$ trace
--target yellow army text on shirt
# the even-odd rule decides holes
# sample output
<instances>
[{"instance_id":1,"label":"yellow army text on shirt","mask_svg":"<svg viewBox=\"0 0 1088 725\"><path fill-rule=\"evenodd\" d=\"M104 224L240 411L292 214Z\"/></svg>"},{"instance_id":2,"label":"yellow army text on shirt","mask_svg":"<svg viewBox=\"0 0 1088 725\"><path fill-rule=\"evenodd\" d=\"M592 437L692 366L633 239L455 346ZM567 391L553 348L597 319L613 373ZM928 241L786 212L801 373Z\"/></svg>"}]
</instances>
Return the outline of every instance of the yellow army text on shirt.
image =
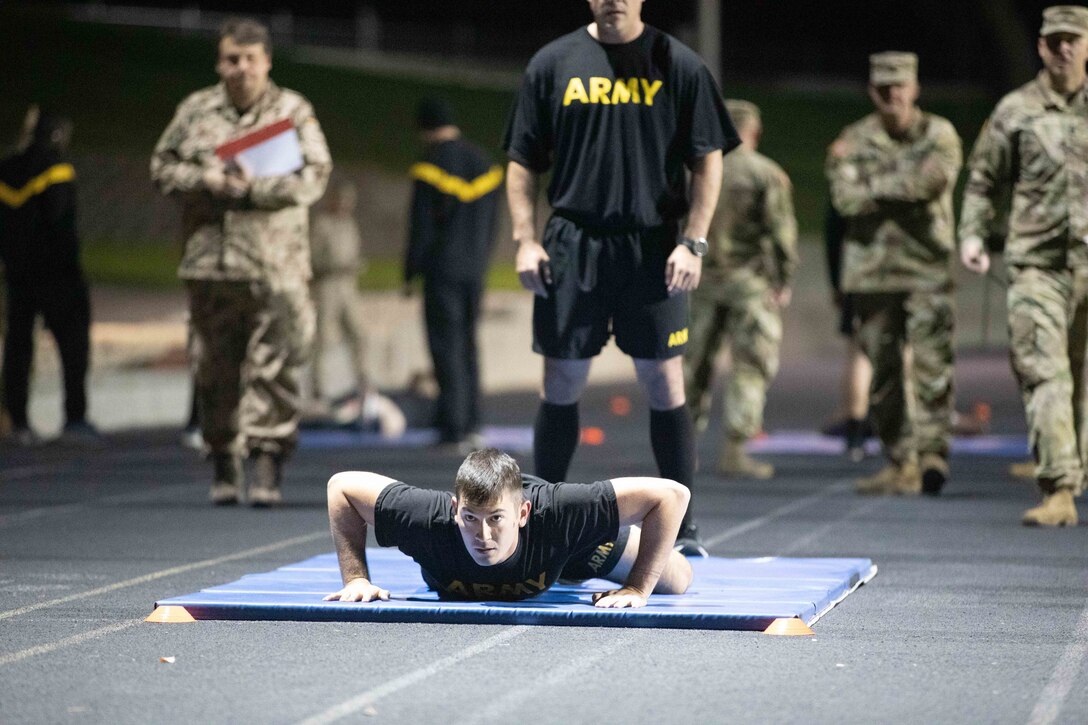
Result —
<instances>
[{"instance_id":1,"label":"yellow army text on shirt","mask_svg":"<svg viewBox=\"0 0 1088 725\"><path fill-rule=\"evenodd\" d=\"M271 83L253 107L240 114L233 106L222 83L190 94L182 103L157 144L151 162L151 176L162 192L181 197L185 248L178 275L184 279L221 280L263 280L296 283L310 278L310 261L307 207L322 196L332 167L326 141L309 102L302 95ZM233 139L289 118L298 132L304 167L286 176L254 178L247 198L236 200L216 199L204 189L202 178L206 169L215 161L215 148Z\"/></svg>"},{"instance_id":2,"label":"yellow army text on shirt","mask_svg":"<svg viewBox=\"0 0 1088 725\"><path fill-rule=\"evenodd\" d=\"M703 267L704 280L712 284L740 277L756 276L767 279L774 288L790 286L797 263L797 226L793 208L791 184L787 175L779 165L762 154L742 146L725 156L723 163L723 181L719 199L708 233L710 250Z\"/></svg>"},{"instance_id":3,"label":"yellow army text on shirt","mask_svg":"<svg viewBox=\"0 0 1088 725\"><path fill-rule=\"evenodd\" d=\"M972 153L959 230L961 240L972 236L986 240L996 219L1001 220L1000 204L1011 193L1012 205L1004 255L1008 265L1056 269L1088 265L1088 90L1083 87L1068 100L1049 88L1044 71L1034 80L1005 96L995 109L979 137Z\"/></svg>"},{"instance_id":4,"label":"yellow army text on shirt","mask_svg":"<svg viewBox=\"0 0 1088 725\"><path fill-rule=\"evenodd\" d=\"M963 160L960 140L950 121L919 110L913 123L901 140L889 136L875 112L846 128L830 149L826 168L834 207L846 220L842 289L848 292L898 292L925 289L946 289L951 283L951 254L955 246L952 191Z\"/></svg>"}]
</instances>

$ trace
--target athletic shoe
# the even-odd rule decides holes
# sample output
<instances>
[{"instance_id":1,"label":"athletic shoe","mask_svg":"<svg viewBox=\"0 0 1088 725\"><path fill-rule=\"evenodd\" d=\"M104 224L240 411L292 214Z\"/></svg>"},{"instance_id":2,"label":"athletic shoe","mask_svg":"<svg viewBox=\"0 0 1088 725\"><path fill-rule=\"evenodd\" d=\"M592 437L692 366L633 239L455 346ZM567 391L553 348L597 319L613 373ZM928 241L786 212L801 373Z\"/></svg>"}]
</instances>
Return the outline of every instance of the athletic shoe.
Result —
<instances>
[{"instance_id":1,"label":"athletic shoe","mask_svg":"<svg viewBox=\"0 0 1088 725\"><path fill-rule=\"evenodd\" d=\"M182 447L198 451L204 450L204 442L201 430L198 426L189 426L184 429L179 437L179 442Z\"/></svg>"},{"instance_id":2,"label":"athletic shoe","mask_svg":"<svg viewBox=\"0 0 1088 725\"><path fill-rule=\"evenodd\" d=\"M24 447L34 447L42 444L42 439L30 427L24 427L20 428L14 428L9 435L4 439L17 446Z\"/></svg>"},{"instance_id":3,"label":"athletic shoe","mask_svg":"<svg viewBox=\"0 0 1088 725\"><path fill-rule=\"evenodd\" d=\"M696 524L691 523L682 527L676 539L674 550L689 558L708 558L710 555L706 548L702 545Z\"/></svg>"},{"instance_id":4,"label":"athletic shoe","mask_svg":"<svg viewBox=\"0 0 1088 725\"><path fill-rule=\"evenodd\" d=\"M865 440L871 433L871 426L867 420L857 419L849 419L844 423L843 433L845 440L845 450L847 458L851 461L856 463L862 461L865 457Z\"/></svg>"}]
</instances>

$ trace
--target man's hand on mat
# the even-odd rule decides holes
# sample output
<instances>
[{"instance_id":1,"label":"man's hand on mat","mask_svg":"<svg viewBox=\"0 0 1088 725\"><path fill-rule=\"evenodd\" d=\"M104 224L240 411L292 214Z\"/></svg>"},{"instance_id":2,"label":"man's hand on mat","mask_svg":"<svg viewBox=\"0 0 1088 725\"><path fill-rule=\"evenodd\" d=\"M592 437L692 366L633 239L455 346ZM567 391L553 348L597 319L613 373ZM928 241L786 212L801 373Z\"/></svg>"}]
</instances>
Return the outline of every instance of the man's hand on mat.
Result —
<instances>
[{"instance_id":1,"label":"man's hand on mat","mask_svg":"<svg viewBox=\"0 0 1088 725\"><path fill-rule=\"evenodd\" d=\"M647 602L647 596L632 588L625 587L621 589L599 592L593 595L594 606L601 608L637 608L645 606Z\"/></svg>"},{"instance_id":2,"label":"man's hand on mat","mask_svg":"<svg viewBox=\"0 0 1088 725\"><path fill-rule=\"evenodd\" d=\"M374 585L365 578L358 578L350 581L339 591L324 597L323 601L331 601L338 600L344 602L368 602L376 600L389 600L390 596L389 592Z\"/></svg>"}]
</instances>

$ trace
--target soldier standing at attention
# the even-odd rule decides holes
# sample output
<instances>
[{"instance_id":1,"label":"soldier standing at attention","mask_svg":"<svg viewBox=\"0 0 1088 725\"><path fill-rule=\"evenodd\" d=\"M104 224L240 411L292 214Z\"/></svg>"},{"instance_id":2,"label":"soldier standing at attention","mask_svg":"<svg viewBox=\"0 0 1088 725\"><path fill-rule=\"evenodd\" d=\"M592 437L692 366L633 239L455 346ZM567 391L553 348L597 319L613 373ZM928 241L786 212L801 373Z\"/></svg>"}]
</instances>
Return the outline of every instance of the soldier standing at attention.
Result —
<instances>
[{"instance_id":1,"label":"soldier standing at attention","mask_svg":"<svg viewBox=\"0 0 1088 725\"><path fill-rule=\"evenodd\" d=\"M742 145L724 159L721 191L708 236L710 251L705 259L700 287L692 293L691 329L685 358L686 395L697 431L706 429L715 358L723 335L731 340L732 371L724 396L724 436L717 469L721 475L767 479L775 473L771 464L750 459L745 450L745 443L761 431L767 387L777 373L782 332L781 310L788 306L791 295L790 285L797 262L797 229L789 178L780 166L756 150L763 130L758 106L743 100L726 100L726 106Z\"/></svg>"},{"instance_id":2,"label":"soldier standing at attention","mask_svg":"<svg viewBox=\"0 0 1088 725\"><path fill-rule=\"evenodd\" d=\"M649 401L651 446L661 476L692 487L695 466L695 434L684 396L682 357L688 339L687 294L698 286L709 224L718 198L723 153L739 143L712 76L694 51L641 20L642 0L588 0L594 22L548 44L532 58L524 76L504 144L509 156L507 189L517 253L516 266L523 287L534 292L534 350L545 357L542 401L533 432L535 473L549 481L563 481L580 436L578 408L592 361L613 333L619 348L633 359L636 375ZM547 196L554 211L539 242L533 216L537 177L550 169L553 173ZM689 511L676 541L684 552L705 554ZM691 170L690 202L684 167Z\"/></svg>"},{"instance_id":3,"label":"soldier standing at attention","mask_svg":"<svg viewBox=\"0 0 1088 725\"><path fill-rule=\"evenodd\" d=\"M1088 95L1085 64L1088 59L1088 8L1067 5L1045 8L1037 49L1044 67L1035 79L1002 98L977 139L971 158L959 230L961 259L968 269L985 275L991 263L983 241L991 238L992 225L1004 215L998 205L1011 190L1011 211L1004 253L1009 277L1007 304L1011 362L1024 401L1037 482L1044 498L1040 505L1023 512L1024 525L1059 526L1078 524L1074 498L1083 491L1088 435L1085 423L1084 363L1088 332Z\"/></svg>"},{"instance_id":4,"label":"soldier standing at attention","mask_svg":"<svg viewBox=\"0 0 1088 725\"><path fill-rule=\"evenodd\" d=\"M869 407L888 465L874 476L857 481L858 493L938 495L947 479L953 405L953 315L951 259L955 247L952 192L962 161L961 142L950 121L918 109L917 57L914 53L886 52L871 56L869 95L877 111L845 128L829 150L826 169L834 208L846 219L843 291L854 294L857 340L874 367ZM913 355L909 386L905 379L904 348L909 344Z\"/></svg>"},{"instance_id":5,"label":"soldier standing at attention","mask_svg":"<svg viewBox=\"0 0 1088 725\"><path fill-rule=\"evenodd\" d=\"M270 81L271 47L267 28L252 20L229 20L221 29L216 68L222 82L186 97L157 144L151 162L151 177L161 191L179 200L186 240L178 275L187 283L191 324L197 339L196 386L203 436L215 467L210 499L217 504L236 504L243 493L243 456L253 456L255 480L247 492L249 503L257 507L279 504L283 462L295 448L300 410L300 388L303 366L309 359L314 333L314 312L308 288L311 271L308 235L308 207L322 196L332 167L326 141L308 100ZM226 164L215 153L225 142L286 120L298 139L302 167L287 174L252 177L234 163Z\"/></svg>"}]
</instances>

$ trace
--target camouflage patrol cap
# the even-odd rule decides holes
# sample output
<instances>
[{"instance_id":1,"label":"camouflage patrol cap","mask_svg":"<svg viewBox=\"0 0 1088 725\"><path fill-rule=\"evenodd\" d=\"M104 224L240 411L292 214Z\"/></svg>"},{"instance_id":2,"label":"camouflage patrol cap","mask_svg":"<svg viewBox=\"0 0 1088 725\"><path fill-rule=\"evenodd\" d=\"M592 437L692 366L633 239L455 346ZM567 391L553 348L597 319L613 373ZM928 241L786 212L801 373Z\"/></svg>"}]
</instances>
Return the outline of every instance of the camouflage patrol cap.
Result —
<instances>
[{"instance_id":1,"label":"camouflage patrol cap","mask_svg":"<svg viewBox=\"0 0 1088 725\"><path fill-rule=\"evenodd\" d=\"M1043 21L1040 33L1041 37L1062 32L1080 35L1088 35L1088 8L1074 5L1055 5L1043 10Z\"/></svg>"},{"instance_id":2,"label":"camouflage patrol cap","mask_svg":"<svg viewBox=\"0 0 1088 725\"><path fill-rule=\"evenodd\" d=\"M739 128L743 126L751 120L758 122L760 121L760 110L757 105L748 101L737 99L726 99L725 102L726 109L735 127Z\"/></svg>"},{"instance_id":3,"label":"camouflage patrol cap","mask_svg":"<svg viewBox=\"0 0 1088 725\"><path fill-rule=\"evenodd\" d=\"M918 56L912 52L887 51L870 55L870 84L877 86L912 82L917 80Z\"/></svg>"}]
</instances>

